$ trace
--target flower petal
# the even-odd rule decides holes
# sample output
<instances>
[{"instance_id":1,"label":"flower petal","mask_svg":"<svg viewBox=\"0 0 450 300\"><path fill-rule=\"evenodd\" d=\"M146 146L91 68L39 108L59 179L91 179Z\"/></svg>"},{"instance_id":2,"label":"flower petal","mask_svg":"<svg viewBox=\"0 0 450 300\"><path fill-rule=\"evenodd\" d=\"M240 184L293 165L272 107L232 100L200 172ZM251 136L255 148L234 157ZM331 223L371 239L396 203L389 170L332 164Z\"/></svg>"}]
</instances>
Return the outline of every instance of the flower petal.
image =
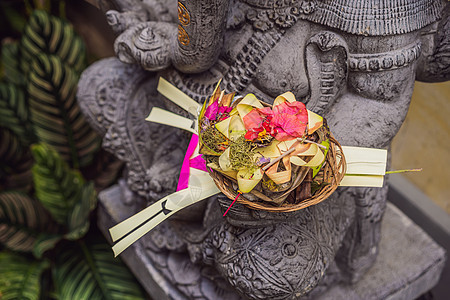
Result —
<instances>
[{"instance_id":1,"label":"flower petal","mask_svg":"<svg viewBox=\"0 0 450 300\"><path fill-rule=\"evenodd\" d=\"M253 109L247 114L243 117L243 121L244 125L247 130L255 130L262 131L262 128L263 118L259 113L257 109ZM260 129L261 129L261 130L257 130Z\"/></svg>"},{"instance_id":2,"label":"flower petal","mask_svg":"<svg viewBox=\"0 0 450 300\"><path fill-rule=\"evenodd\" d=\"M210 120L214 120L216 119L219 108L218 101L214 101L211 105L207 107L205 112L204 117Z\"/></svg>"}]
</instances>

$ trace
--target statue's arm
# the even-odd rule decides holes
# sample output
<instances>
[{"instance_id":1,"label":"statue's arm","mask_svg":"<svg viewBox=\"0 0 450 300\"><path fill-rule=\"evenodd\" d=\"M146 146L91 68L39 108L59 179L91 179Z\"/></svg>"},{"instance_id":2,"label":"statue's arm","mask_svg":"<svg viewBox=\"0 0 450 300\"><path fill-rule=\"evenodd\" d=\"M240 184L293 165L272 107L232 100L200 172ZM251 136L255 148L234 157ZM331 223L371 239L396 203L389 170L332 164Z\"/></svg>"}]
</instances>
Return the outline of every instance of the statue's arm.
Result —
<instances>
[{"instance_id":1,"label":"statue's arm","mask_svg":"<svg viewBox=\"0 0 450 300\"><path fill-rule=\"evenodd\" d=\"M438 24L430 25L421 32L422 54L418 64L416 79L421 81L430 82L438 82L450 80L450 3L447 3L442 13L442 17Z\"/></svg>"},{"instance_id":2,"label":"statue's arm","mask_svg":"<svg viewBox=\"0 0 450 300\"><path fill-rule=\"evenodd\" d=\"M172 62L175 67L181 71L187 73L197 73L209 69L216 61L220 53L222 47L229 1L227 0L206 0L188 1L178 1L178 32L176 44L172 46Z\"/></svg>"}]
</instances>

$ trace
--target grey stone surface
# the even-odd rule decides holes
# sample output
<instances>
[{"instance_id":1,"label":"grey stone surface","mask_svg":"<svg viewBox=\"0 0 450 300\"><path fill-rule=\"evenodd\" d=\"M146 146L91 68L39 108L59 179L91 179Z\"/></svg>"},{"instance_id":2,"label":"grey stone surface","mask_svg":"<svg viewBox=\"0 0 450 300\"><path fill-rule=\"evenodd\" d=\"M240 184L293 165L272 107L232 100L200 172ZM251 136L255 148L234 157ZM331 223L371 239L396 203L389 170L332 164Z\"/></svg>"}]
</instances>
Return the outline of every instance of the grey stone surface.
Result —
<instances>
[{"instance_id":1,"label":"grey stone surface","mask_svg":"<svg viewBox=\"0 0 450 300\"><path fill-rule=\"evenodd\" d=\"M369 0L310 0L288 1L243 0L171 1L151 0L116 0L116 10L107 13L109 23L118 35L115 46L118 59L103 60L87 68L80 80L78 95L81 107L91 123L103 136L105 148L127 163L126 183L123 187L123 202L134 212L174 191L180 166L189 137L176 129L142 121L154 105L188 116L155 92L157 80L161 75L199 102L207 98L219 79L227 92L251 93L268 102L285 91L290 91L310 109L325 116L333 134L343 145L386 148L400 127L407 113L415 79L437 81L449 80L449 4L444 1L433 0L391 1ZM323 203L292 213L268 213L251 210L241 205L234 205L226 219L221 218L220 210L229 206L230 200L219 195L176 214L173 221L160 226L139 242L141 258L154 261L153 267L181 292L209 299L217 299L217 291L228 297L237 293L243 297L254 299L291 299L316 295L337 282L356 283L375 262L379 249L380 227L386 204L387 186L380 188L341 188Z\"/></svg>"},{"instance_id":2,"label":"grey stone surface","mask_svg":"<svg viewBox=\"0 0 450 300\"><path fill-rule=\"evenodd\" d=\"M376 262L361 279L358 283L351 285L338 285L331 288L317 299L323 300L328 299L338 300L377 299L415 299L429 290L438 282L446 257L445 251L397 208L389 202L382 222L381 231L380 250Z\"/></svg>"},{"instance_id":3,"label":"grey stone surface","mask_svg":"<svg viewBox=\"0 0 450 300\"><path fill-rule=\"evenodd\" d=\"M445 251L416 225L392 204L388 203L385 215L382 222L382 232L377 260L364 276L355 284L336 283L329 286L329 289L322 294L311 298L319 300L331 300L408 299L415 299L430 289L437 283L445 262ZM145 253L146 249L145 242L138 242L125 251L122 257L153 299L192 299L193 295L188 293L194 289L181 292L166 275L155 266L158 262L157 258L153 260ZM131 207L124 205L121 199L121 190L118 185L103 191L100 195L99 226L107 236L107 229L134 213ZM238 296L225 293L220 287L214 287L216 293L212 297L211 290L203 290L204 296L208 296L212 299L238 299ZM184 265L181 261L177 260L180 266ZM212 285L205 285L211 289Z\"/></svg>"}]
</instances>

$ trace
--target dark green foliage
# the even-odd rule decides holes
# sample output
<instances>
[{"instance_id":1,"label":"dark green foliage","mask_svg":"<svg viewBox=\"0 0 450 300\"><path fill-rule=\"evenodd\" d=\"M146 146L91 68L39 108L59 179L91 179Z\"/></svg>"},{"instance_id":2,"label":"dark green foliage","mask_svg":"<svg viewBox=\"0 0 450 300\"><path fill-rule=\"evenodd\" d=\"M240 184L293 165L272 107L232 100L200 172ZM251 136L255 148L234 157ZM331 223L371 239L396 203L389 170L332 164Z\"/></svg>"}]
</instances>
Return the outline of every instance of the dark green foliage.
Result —
<instances>
[{"instance_id":1,"label":"dark green foliage","mask_svg":"<svg viewBox=\"0 0 450 300\"><path fill-rule=\"evenodd\" d=\"M4 80L18 86L23 86L25 83L26 76L21 72L19 58L19 50L17 42L3 42L1 52L1 61L3 68Z\"/></svg>"},{"instance_id":2,"label":"dark green foliage","mask_svg":"<svg viewBox=\"0 0 450 300\"><path fill-rule=\"evenodd\" d=\"M55 55L38 55L32 64L27 87L29 98L30 111L36 134L39 140L48 144L55 148L61 155L63 159L67 161L75 168L83 167L91 162L95 153L98 149L100 145L100 140L96 134L89 126L81 112L76 100L76 91L78 80L78 76L71 68L66 65Z\"/></svg>"},{"instance_id":3,"label":"dark green foliage","mask_svg":"<svg viewBox=\"0 0 450 300\"><path fill-rule=\"evenodd\" d=\"M114 180L122 164L113 158L96 154L101 141L88 125L81 113L75 98L79 75L85 66L85 52L83 43L69 24L43 11L34 11L26 25L20 43L3 43L1 60L5 81L0 83L0 189L15 187L24 192L6 191L0 192L0 249L7 248L17 252L32 252L19 255L5 251L0 253L0 299L7 299L143 299L142 290L126 267L119 260L114 258L110 247L101 237L89 238L90 219L97 202L94 182L100 182L100 186L105 187ZM86 184L79 170L92 174ZM96 156L96 164L92 163Z\"/></svg>"},{"instance_id":4,"label":"dark green foliage","mask_svg":"<svg viewBox=\"0 0 450 300\"><path fill-rule=\"evenodd\" d=\"M42 232L55 232L56 227L52 223L49 215L38 202L23 193L11 191L0 192L0 243L12 250L26 252L32 251L37 238Z\"/></svg>"},{"instance_id":5,"label":"dark green foliage","mask_svg":"<svg viewBox=\"0 0 450 300\"><path fill-rule=\"evenodd\" d=\"M32 178L31 169L32 163L31 153L28 147L22 146L17 136L11 131L9 129L0 127L0 187L28 190L32 182Z\"/></svg>"},{"instance_id":6,"label":"dark green foliage","mask_svg":"<svg viewBox=\"0 0 450 300\"><path fill-rule=\"evenodd\" d=\"M36 193L36 196L42 204L51 214L54 220L66 228L64 234L57 235L51 234L45 234L39 237L38 244L34 250L35 255L39 257L46 251L53 248L56 243L63 238L70 240L76 240L81 238L87 233L90 224L89 219L89 215L96 206L97 200L95 191L92 183L85 183L78 171L71 170L55 150L44 144L37 144L32 147L32 153L35 160L35 164L32 169Z\"/></svg>"},{"instance_id":7,"label":"dark green foliage","mask_svg":"<svg viewBox=\"0 0 450 300\"><path fill-rule=\"evenodd\" d=\"M5 127L14 132L21 141L23 145L29 146L28 145L35 141L33 131L31 125L28 121L29 114L25 95L22 89L18 88L12 84L0 82L0 126Z\"/></svg>"},{"instance_id":8,"label":"dark green foliage","mask_svg":"<svg viewBox=\"0 0 450 300\"><path fill-rule=\"evenodd\" d=\"M54 278L58 299L121 299L144 299L143 294L141 289L129 271L119 260L114 258L108 243L90 240L89 243L79 242L77 246L71 245L64 250L58 258L54 272Z\"/></svg>"},{"instance_id":9,"label":"dark green foliage","mask_svg":"<svg viewBox=\"0 0 450 300\"><path fill-rule=\"evenodd\" d=\"M31 16L25 28L22 36L20 49L21 53L21 67L24 73L28 72L30 68L30 62L38 55L43 53L48 54L52 54L58 57L65 63L73 69L76 73L80 73L85 67L85 47L83 42L79 36L74 31L71 25L61 19L50 15L46 12L42 10L35 10Z\"/></svg>"},{"instance_id":10,"label":"dark green foliage","mask_svg":"<svg viewBox=\"0 0 450 300\"><path fill-rule=\"evenodd\" d=\"M36 196L42 204L50 213L55 221L63 225L67 224L68 217L75 204L81 199L81 191L84 181L79 172L71 170L65 162L61 159L56 151L43 144L39 144L32 147L32 154L35 160L35 164L32 169L35 188L36 192Z\"/></svg>"},{"instance_id":11,"label":"dark green foliage","mask_svg":"<svg viewBox=\"0 0 450 300\"><path fill-rule=\"evenodd\" d=\"M40 279L41 275L49 266L49 262L45 260L41 261L36 261L17 254L6 252L0 252L0 293L2 300L17 299L30 299L28 300L38 299L41 291L40 284Z\"/></svg>"},{"instance_id":12,"label":"dark green foliage","mask_svg":"<svg viewBox=\"0 0 450 300\"><path fill-rule=\"evenodd\" d=\"M62 240L63 236L61 234L57 234L41 233L36 240L32 251L33 255L37 258L41 259L46 251L53 249L54 249L57 243Z\"/></svg>"},{"instance_id":13,"label":"dark green foliage","mask_svg":"<svg viewBox=\"0 0 450 300\"><path fill-rule=\"evenodd\" d=\"M69 231L65 236L66 239L72 240L76 240L84 236L87 232L89 228L89 216L92 211L96 206L97 202L96 194L95 192L93 182L85 184L82 188L81 193L81 197L74 206L70 212L68 218L68 223L67 223Z\"/></svg>"}]
</instances>

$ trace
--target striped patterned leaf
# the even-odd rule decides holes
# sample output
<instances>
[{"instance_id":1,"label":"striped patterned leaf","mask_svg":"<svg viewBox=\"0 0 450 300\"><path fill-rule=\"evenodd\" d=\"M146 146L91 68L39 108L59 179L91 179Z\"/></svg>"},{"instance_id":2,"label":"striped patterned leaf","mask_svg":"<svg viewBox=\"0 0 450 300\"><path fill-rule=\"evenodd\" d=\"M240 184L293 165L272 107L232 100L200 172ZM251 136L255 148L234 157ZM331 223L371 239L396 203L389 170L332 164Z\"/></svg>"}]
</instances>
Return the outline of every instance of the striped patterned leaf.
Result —
<instances>
[{"instance_id":1,"label":"striped patterned leaf","mask_svg":"<svg viewBox=\"0 0 450 300\"><path fill-rule=\"evenodd\" d=\"M69 215L68 222L69 233L67 233L64 237L69 240L76 240L84 236L88 231L90 225L89 218L90 213L96 206L97 201L96 194L93 183L86 183L83 187L80 200L74 206L72 210Z\"/></svg>"},{"instance_id":2,"label":"striped patterned leaf","mask_svg":"<svg viewBox=\"0 0 450 300\"><path fill-rule=\"evenodd\" d=\"M14 253L4 252L0 252L0 296L2 300L12 299L39 300L41 291L40 284L41 275L49 266L48 261L35 261Z\"/></svg>"},{"instance_id":3,"label":"striped patterned leaf","mask_svg":"<svg viewBox=\"0 0 450 300\"><path fill-rule=\"evenodd\" d=\"M90 164L96 151L98 150L101 140L93 130L89 126L81 112L76 100L76 91L78 79L78 75L69 67L65 64L56 56L40 55L33 62L30 74L27 88L29 96L30 111L36 134L39 140L48 144L55 148L61 155L65 161L69 162L71 166L77 169Z\"/></svg>"},{"instance_id":4,"label":"striped patterned leaf","mask_svg":"<svg viewBox=\"0 0 450 300\"><path fill-rule=\"evenodd\" d=\"M54 248L58 242L62 240L63 236L63 235L59 234L55 234L41 233L37 238L32 251L34 256L39 259L42 258L43 254L47 251Z\"/></svg>"},{"instance_id":5,"label":"striped patterned leaf","mask_svg":"<svg viewBox=\"0 0 450 300\"><path fill-rule=\"evenodd\" d=\"M26 75L30 68L30 62L38 55L43 53L48 54L52 54L58 57L64 62L70 66L79 74L85 67L85 47L81 38L76 34L71 25L64 21L41 10L35 10L32 14L24 30L21 40L20 48L21 52L21 68Z\"/></svg>"},{"instance_id":6,"label":"striped patterned leaf","mask_svg":"<svg viewBox=\"0 0 450 300\"><path fill-rule=\"evenodd\" d=\"M142 290L126 267L121 263L119 259L114 259L110 246L106 243L96 242L87 244L80 242L78 247L71 246L62 251L58 258L54 274L54 280L58 295L58 299L88 299L92 300L101 299L130 299L145 299Z\"/></svg>"},{"instance_id":7,"label":"striped patterned leaf","mask_svg":"<svg viewBox=\"0 0 450 300\"><path fill-rule=\"evenodd\" d=\"M27 190L31 187L32 181L31 167L33 163L31 153L28 148L24 148L20 143L19 139L13 132L6 128L0 127L0 187L11 189L16 189Z\"/></svg>"},{"instance_id":8,"label":"striped patterned leaf","mask_svg":"<svg viewBox=\"0 0 450 300\"><path fill-rule=\"evenodd\" d=\"M40 233L45 231L48 232L56 228L53 226L49 215L39 203L23 193L11 191L6 192L0 192L0 243L12 250L24 252L32 251L37 238Z\"/></svg>"},{"instance_id":9,"label":"striped patterned leaf","mask_svg":"<svg viewBox=\"0 0 450 300\"><path fill-rule=\"evenodd\" d=\"M6 83L0 83L0 126L8 128L16 134L24 145L28 145L35 141L34 134L29 121L29 113L24 93L21 89L12 84Z\"/></svg>"},{"instance_id":10,"label":"striped patterned leaf","mask_svg":"<svg viewBox=\"0 0 450 300\"><path fill-rule=\"evenodd\" d=\"M2 44L1 53L1 63L3 67L4 79L8 82L21 86L25 85L25 80L26 78L22 72L21 72L19 60L19 50L17 42L6 42Z\"/></svg>"},{"instance_id":11,"label":"striped patterned leaf","mask_svg":"<svg viewBox=\"0 0 450 300\"><path fill-rule=\"evenodd\" d=\"M34 184L35 184L36 196L42 204L51 214L54 220L59 223L64 225L68 225L68 218L75 204L80 200L82 189L84 183L82 178L78 172L69 169L68 165L64 162L56 151L44 144L37 144L32 146L32 153L35 163L32 169Z\"/></svg>"}]
</instances>

